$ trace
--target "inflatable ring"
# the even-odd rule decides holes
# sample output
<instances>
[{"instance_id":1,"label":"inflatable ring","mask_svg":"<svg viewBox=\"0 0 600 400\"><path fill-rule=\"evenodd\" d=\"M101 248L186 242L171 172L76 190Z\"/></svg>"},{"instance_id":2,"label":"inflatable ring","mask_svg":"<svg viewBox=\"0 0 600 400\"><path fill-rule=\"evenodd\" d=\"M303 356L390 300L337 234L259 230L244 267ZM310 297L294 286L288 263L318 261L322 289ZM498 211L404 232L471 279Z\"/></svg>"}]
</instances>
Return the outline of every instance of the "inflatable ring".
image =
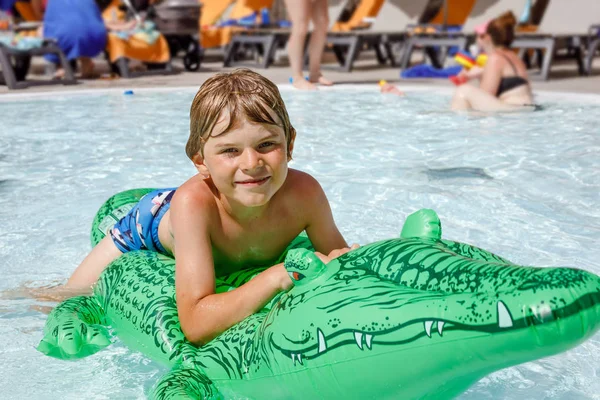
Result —
<instances>
[{"instance_id":1,"label":"inflatable ring","mask_svg":"<svg viewBox=\"0 0 600 400\"><path fill-rule=\"evenodd\" d=\"M521 267L482 249L470 245L441 239L441 223L433 210L421 210L408 217L399 238L368 244L337 258L326 266L315 256L306 237L299 237L285 253L285 266L296 285L288 292L278 295L266 308L242 321L199 349L188 342L180 329L175 301L174 259L147 251L129 252L113 262L102 275L93 296L71 298L59 304L48 317L39 351L65 360L87 356L110 344L107 326L111 326L124 343L171 367L171 371L157 382L150 393L152 398L232 398L283 399L448 398L458 395L487 374L506 367L566 351L593 335L600 326L600 277L580 269ZM94 222L92 237L96 244L111 223L151 189L118 193L101 208ZM217 282L217 291L229 290L251 279L262 268L252 268L232 274Z\"/></svg>"}]
</instances>

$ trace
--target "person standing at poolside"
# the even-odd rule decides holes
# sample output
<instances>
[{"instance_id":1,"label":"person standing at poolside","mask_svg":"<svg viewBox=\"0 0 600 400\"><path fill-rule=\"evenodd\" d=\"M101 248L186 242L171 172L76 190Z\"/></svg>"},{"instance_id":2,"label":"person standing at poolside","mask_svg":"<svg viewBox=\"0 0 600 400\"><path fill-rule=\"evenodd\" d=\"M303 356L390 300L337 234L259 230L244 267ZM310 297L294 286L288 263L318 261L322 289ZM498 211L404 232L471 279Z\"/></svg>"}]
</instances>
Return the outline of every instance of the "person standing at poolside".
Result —
<instances>
[{"instance_id":1,"label":"person standing at poolside","mask_svg":"<svg viewBox=\"0 0 600 400\"><path fill-rule=\"evenodd\" d=\"M106 47L107 37L107 31L98 6L94 0L48 0L44 16L44 37L56 39L59 46L69 60L79 60L82 79L95 77L94 66L92 58L102 53ZM46 59L57 64L58 58L53 55L47 55ZM62 77L65 72L61 69L57 69L55 76Z\"/></svg>"},{"instance_id":2,"label":"person standing at poolside","mask_svg":"<svg viewBox=\"0 0 600 400\"><path fill-rule=\"evenodd\" d=\"M292 71L292 83L295 88L306 90L315 90L317 83L322 85L329 86L334 83L323 77L321 71L321 61L325 44L329 21L327 0L284 0L292 25L290 38L288 44L288 52L289 60ZM305 42L308 29L309 21L313 22L313 28L308 48L309 58L309 70L308 81L306 81L303 75L304 53Z\"/></svg>"},{"instance_id":3,"label":"person standing at poolside","mask_svg":"<svg viewBox=\"0 0 600 400\"><path fill-rule=\"evenodd\" d=\"M533 99L525 65L509 47L514 38L514 30L516 19L513 13L509 11L488 23L476 28L478 46L489 56L484 68L474 67L467 72L462 72L458 75L466 80L479 79L479 87L464 83L458 87L452 100L451 106L453 110L504 111L517 110L533 106Z\"/></svg>"}]
</instances>

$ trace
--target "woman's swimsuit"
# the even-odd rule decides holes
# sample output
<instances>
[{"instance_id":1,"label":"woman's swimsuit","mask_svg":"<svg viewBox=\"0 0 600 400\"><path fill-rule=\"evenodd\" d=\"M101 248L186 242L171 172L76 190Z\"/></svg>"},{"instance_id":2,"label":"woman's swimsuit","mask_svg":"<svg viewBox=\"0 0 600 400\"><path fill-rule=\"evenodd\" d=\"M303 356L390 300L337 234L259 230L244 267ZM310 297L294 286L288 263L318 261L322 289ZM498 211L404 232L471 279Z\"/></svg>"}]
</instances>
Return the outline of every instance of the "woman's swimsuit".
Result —
<instances>
[{"instance_id":1,"label":"woman's swimsuit","mask_svg":"<svg viewBox=\"0 0 600 400\"><path fill-rule=\"evenodd\" d=\"M510 59L504 54L500 53L510 64L516 76L504 77L502 78L498 87L496 95L498 97L503 93L507 91L523 85L528 85L528 81L522 77L518 75L517 69Z\"/></svg>"},{"instance_id":2,"label":"woman's swimsuit","mask_svg":"<svg viewBox=\"0 0 600 400\"><path fill-rule=\"evenodd\" d=\"M113 241L119 250L124 253L135 250L149 250L159 252L163 254L169 254L160 242L158 234L158 228L161 220L170 207L170 202L175 192L176 188L169 188L167 189L161 189L150 192L141 198L139 202L118 222L114 226L110 231L110 235Z\"/></svg>"}]
</instances>

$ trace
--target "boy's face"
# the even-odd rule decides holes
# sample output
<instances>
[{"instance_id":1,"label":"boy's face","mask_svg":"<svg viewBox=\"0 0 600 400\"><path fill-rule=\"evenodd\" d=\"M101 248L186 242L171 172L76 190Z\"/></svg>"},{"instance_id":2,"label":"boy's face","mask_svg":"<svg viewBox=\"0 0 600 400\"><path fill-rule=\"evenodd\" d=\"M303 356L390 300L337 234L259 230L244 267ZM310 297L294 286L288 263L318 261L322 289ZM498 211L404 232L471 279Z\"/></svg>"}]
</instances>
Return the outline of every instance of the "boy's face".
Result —
<instances>
[{"instance_id":1,"label":"boy's face","mask_svg":"<svg viewBox=\"0 0 600 400\"><path fill-rule=\"evenodd\" d=\"M287 176L287 144L283 129L279 126L251 123L245 118L241 118L226 134L221 134L229 124L229 111L223 111L204 147L204 157L199 156L194 161L200 173L210 176L216 188L231 201L246 207L257 207L265 205L282 186Z\"/></svg>"}]
</instances>

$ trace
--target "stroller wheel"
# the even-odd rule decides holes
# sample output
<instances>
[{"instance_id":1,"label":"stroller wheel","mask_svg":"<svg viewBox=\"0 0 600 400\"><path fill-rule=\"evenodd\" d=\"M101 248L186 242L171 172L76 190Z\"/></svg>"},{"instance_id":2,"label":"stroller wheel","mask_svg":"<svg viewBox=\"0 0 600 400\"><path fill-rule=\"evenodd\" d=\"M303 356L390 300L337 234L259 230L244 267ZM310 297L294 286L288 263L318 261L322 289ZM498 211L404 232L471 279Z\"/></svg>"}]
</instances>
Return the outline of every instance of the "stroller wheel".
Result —
<instances>
[{"instance_id":1,"label":"stroller wheel","mask_svg":"<svg viewBox=\"0 0 600 400\"><path fill-rule=\"evenodd\" d=\"M189 71L196 71L198 70L200 66L201 58L200 54L197 53L199 52L189 52L184 56L183 61L185 69Z\"/></svg>"}]
</instances>

